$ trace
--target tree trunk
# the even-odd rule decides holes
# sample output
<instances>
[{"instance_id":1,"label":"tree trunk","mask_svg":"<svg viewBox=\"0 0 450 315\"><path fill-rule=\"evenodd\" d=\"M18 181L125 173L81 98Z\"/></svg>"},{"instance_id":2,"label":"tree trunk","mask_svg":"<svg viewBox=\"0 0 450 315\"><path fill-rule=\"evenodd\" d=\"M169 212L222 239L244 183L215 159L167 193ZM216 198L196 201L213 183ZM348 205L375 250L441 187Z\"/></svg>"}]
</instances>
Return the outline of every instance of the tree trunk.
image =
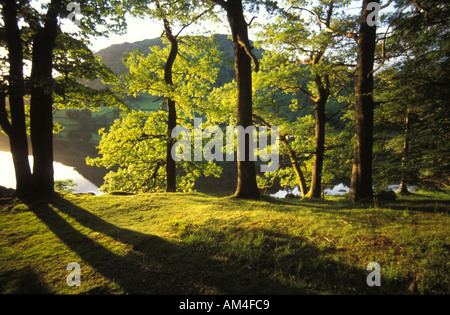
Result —
<instances>
[{"instance_id":1,"label":"tree trunk","mask_svg":"<svg viewBox=\"0 0 450 315\"><path fill-rule=\"evenodd\" d=\"M242 0L231 0L227 2L227 13L234 44L234 63L237 85L237 125L245 128L252 125L252 59L248 52L249 47L248 34L248 26L244 18ZM245 144L245 159L242 161L237 160L237 186L234 196L242 198L259 198L260 194L256 180L256 173L254 161L250 161L250 151L249 153L250 140L249 135L246 135Z\"/></svg>"},{"instance_id":2,"label":"tree trunk","mask_svg":"<svg viewBox=\"0 0 450 315\"><path fill-rule=\"evenodd\" d=\"M53 148L53 121L52 72L53 68L52 55L57 35L57 15L58 10L53 0L46 15L44 27L39 29L33 39L31 82L32 84L30 106L30 128L34 162L33 167L33 178L34 192L39 195L52 194L54 191Z\"/></svg>"},{"instance_id":3,"label":"tree trunk","mask_svg":"<svg viewBox=\"0 0 450 315\"><path fill-rule=\"evenodd\" d=\"M372 157L373 135L373 114L374 110L373 97L373 76L372 72L374 63L374 55L376 43L376 26L369 26L367 23L367 17L370 12L366 9L369 2L375 2L379 3L379 0L375 1L371 0L363 0L363 5L357 50L357 65L355 79L355 133L352 174L351 179L349 198L355 201L373 197L372 180Z\"/></svg>"},{"instance_id":4,"label":"tree trunk","mask_svg":"<svg viewBox=\"0 0 450 315\"><path fill-rule=\"evenodd\" d=\"M176 126L176 109L175 102L167 98L168 118L167 134L166 155L166 192L176 192L176 163L173 158L171 154L172 149L174 142L171 136L172 131Z\"/></svg>"},{"instance_id":5,"label":"tree trunk","mask_svg":"<svg viewBox=\"0 0 450 315\"><path fill-rule=\"evenodd\" d=\"M406 171L407 163L407 158L409 146L409 136L408 132L409 128L409 114L410 110L408 109L407 108L405 120L404 137L404 142L402 156L401 168L402 168L401 172L400 193L400 194L405 195L409 194L408 188L407 185L407 169Z\"/></svg>"},{"instance_id":6,"label":"tree trunk","mask_svg":"<svg viewBox=\"0 0 450 315\"><path fill-rule=\"evenodd\" d=\"M322 188L321 184L325 146L325 122L326 124L325 108L329 95L329 91L327 87L328 83L328 78L325 74L323 77L325 81L325 85L322 81L322 77L320 76L316 76L315 80L319 95L315 102L315 151L313 161L311 184L310 190L307 195L309 197L318 198L322 198Z\"/></svg>"},{"instance_id":7,"label":"tree trunk","mask_svg":"<svg viewBox=\"0 0 450 315\"><path fill-rule=\"evenodd\" d=\"M170 98L167 98L168 122L167 132L166 157L166 192L176 192L176 163L173 158L171 154L172 148L175 140L171 138L172 131L176 126L176 118L177 118L175 101ZM165 67L164 71L164 75L165 83L173 87L173 82L172 73L173 65L177 56L178 52L178 44L177 39L173 36L168 22L165 18L164 21L166 35L169 40L171 46L170 51Z\"/></svg>"},{"instance_id":8,"label":"tree trunk","mask_svg":"<svg viewBox=\"0 0 450 315\"><path fill-rule=\"evenodd\" d=\"M23 97L25 93L24 89L23 72L23 61L22 42L18 26L16 5L14 0L8 0L3 3L2 10L5 32L5 39L7 44L9 67L9 92L8 90L11 118L10 124L6 112L5 99L5 95L2 95L2 110L0 114L2 117L2 127L9 137L11 153L12 154L16 180L16 195L23 196L30 194L32 192L31 181L31 171L28 159L28 145L26 131L26 123Z\"/></svg>"},{"instance_id":9,"label":"tree trunk","mask_svg":"<svg viewBox=\"0 0 450 315\"><path fill-rule=\"evenodd\" d=\"M288 153L291 163L291 165L297 178L298 184L303 198L304 197L305 197L307 193L307 188L305 179L302 171L301 170L295 155L295 153L284 136L280 137L280 139L283 144L284 144L288 151Z\"/></svg>"}]
</instances>

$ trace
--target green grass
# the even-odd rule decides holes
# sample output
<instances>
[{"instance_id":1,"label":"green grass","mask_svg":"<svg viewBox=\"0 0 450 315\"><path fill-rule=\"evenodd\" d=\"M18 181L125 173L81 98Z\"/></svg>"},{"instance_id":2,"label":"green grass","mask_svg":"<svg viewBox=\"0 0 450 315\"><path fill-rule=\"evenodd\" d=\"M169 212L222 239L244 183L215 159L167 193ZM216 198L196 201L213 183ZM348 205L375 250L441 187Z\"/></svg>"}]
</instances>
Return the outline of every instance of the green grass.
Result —
<instances>
[{"instance_id":1,"label":"green grass","mask_svg":"<svg viewBox=\"0 0 450 315\"><path fill-rule=\"evenodd\" d=\"M266 197L259 201L240 200L231 197L207 195L198 193L184 194L146 194L131 196L100 196L63 194L50 199L26 203L16 200L3 199L0 208L0 293L107 294L449 294L449 217L450 199L448 194L431 195L421 192L390 203L366 206L349 203L342 199L329 197L325 200L285 200ZM381 265L381 286L368 287L366 280L369 273L365 268L370 261ZM78 262L81 267L81 286L69 287L65 280L70 273L65 267L71 262Z\"/></svg>"}]
</instances>

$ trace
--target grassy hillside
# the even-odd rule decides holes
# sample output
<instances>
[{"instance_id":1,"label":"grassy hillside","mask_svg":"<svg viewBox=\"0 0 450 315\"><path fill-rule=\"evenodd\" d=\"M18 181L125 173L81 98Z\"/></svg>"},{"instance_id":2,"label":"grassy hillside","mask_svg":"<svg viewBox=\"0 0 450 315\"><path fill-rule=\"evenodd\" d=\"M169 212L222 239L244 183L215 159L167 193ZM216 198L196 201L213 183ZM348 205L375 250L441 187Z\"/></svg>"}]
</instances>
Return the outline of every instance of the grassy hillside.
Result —
<instances>
[{"instance_id":1,"label":"grassy hillside","mask_svg":"<svg viewBox=\"0 0 450 315\"><path fill-rule=\"evenodd\" d=\"M450 199L448 194L432 195L420 193L383 205L364 207L355 205L338 198L326 200L284 200L269 198L259 201L239 200L231 197L200 194L168 194L163 193L126 196L105 195L101 196L62 194L50 199L27 204L15 199L2 198L0 204L0 293L109 294L347 294L450 294L449 263L449 219ZM368 287L366 280L369 273L365 268L370 261L381 265L381 286ZM65 269L71 261L81 265L81 286L68 286L65 281L70 272Z\"/></svg>"}]
</instances>

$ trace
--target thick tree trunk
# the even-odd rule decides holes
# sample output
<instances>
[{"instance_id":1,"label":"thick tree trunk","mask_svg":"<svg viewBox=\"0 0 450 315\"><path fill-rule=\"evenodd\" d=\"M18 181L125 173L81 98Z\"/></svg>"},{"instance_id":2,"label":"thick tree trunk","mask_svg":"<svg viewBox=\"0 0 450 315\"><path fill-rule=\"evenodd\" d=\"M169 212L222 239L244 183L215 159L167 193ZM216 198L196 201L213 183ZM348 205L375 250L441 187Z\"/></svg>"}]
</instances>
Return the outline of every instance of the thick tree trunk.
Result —
<instances>
[{"instance_id":1,"label":"thick tree trunk","mask_svg":"<svg viewBox=\"0 0 450 315\"><path fill-rule=\"evenodd\" d=\"M369 26L367 23L367 17L370 12L366 9L369 2L380 2L371 0L363 0L363 5L357 50L357 64L355 80L355 132L353 162L350 190L349 198L355 201L373 197L372 180L372 157L373 135L373 114L374 110L373 97L373 76L372 72L374 63L374 56L376 41L376 26Z\"/></svg>"},{"instance_id":2,"label":"thick tree trunk","mask_svg":"<svg viewBox=\"0 0 450 315\"><path fill-rule=\"evenodd\" d=\"M52 194L54 191L53 148L53 123L52 72L53 68L52 55L57 35L57 8L53 1L48 10L45 21L45 26L39 29L33 39L33 46L31 80L32 84L30 106L30 128L34 162L33 167L33 178L34 192L39 195Z\"/></svg>"},{"instance_id":3,"label":"thick tree trunk","mask_svg":"<svg viewBox=\"0 0 450 315\"><path fill-rule=\"evenodd\" d=\"M176 192L176 163L173 158L171 154L172 149L174 142L171 136L173 130L176 126L176 120L177 116L176 111L176 104L174 100L167 98L168 121L167 132L166 157L166 192ZM170 52L165 66L164 75L165 83L171 86L173 85L173 77L172 79L173 66L178 53L178 44L177 40L173 35L170 28L168 21L164 20L165 29L166 35L169 40L170 44Z\"/></svg>"},{"instance_id":4,"label":"thick tree trunk","mask_svg":"<svg viewBox=\"0 0 450 315\"><path fill-rule=\"evenodd\" d=\"M244 17L242 4L242 0L231 0L227 2L228 6L227 10L228 18L232 34L234 45L234 63L237 85L237 125L245 128L252 125L252 59L248 52L249 47L248 36L248 26ZM256 180L256 173L254 161L250 161L249 156L250 138L246 134L245 145L245 161L237 161L237 187L235 193L235 197L246 198L259 198L260 194Z\"/></svg>"},{"instance_id":5,"label":"thick tree trunk","mask_svg":"<svg viewBox=\"0 0 450 315\"><path fill-rule=\"evenodd\" d=\"M31 181L31 171L28 159L28 145L26 131L26 123L23 97L25 93L24 89L23 74L23 60L22 43L18 26L16 5L14 0L8 0L3 3L2 10L5 32L5 39L7 44L9 67L9 92L8 90L11 118L10 124L6 112L5 99L5 95L2 95L2 110L0 114L2 117L2 127L9 136L10 146L13 162L15 168L16 184L16 195L23 196L30 194L32 192Z\"/></svg>"}]
</instances>

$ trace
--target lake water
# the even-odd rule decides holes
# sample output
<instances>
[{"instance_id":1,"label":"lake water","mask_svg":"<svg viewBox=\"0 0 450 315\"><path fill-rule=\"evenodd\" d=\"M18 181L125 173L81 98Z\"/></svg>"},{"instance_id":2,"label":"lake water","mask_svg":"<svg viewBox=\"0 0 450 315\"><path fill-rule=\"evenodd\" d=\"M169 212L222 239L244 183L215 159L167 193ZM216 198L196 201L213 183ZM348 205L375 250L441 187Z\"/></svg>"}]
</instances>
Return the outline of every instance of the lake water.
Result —
<instances>
[{"instance_id":1,"label":"lake water","mask_svg":"<svg viewBox=\"0 0 450 315\"><path fill-rule=\"evenodd\" d=\"M341 195L349 192L349 187L341 183L335 186L331 189L325 189L324 192L325 195L333 195L333 196L337 195ZM272 197L280 198L284 198L288 193L290 193L294 195L301 196L301 193L297 185L294 189L288 192L287 190L281 190L274 194L271 194Z\"/></svg>"},{"instance_id":2,"label":"lake water","mask_svg":"<svg viewBox=\"0 0 450 315\"><path fill-rule=\"evenodd\" d=\"M54 162L54 173L55 180L65 180L70 179L74 181L77 185L74 192L79 193L91 192L97 195L101 195L96 185L92 182L76 171L74 167L65 165L59 162ZM15 188L15 175L12 157L10 152L0 151L0 185L9 188ZM330 189L324 189L324 195L341 195L349 192L349 187L343 184L339 184ZM290 190L283 189L271 195L272 197L283 198L289 193L296 195L301 196L299 188L295 187L294 189ZM399 189L398 185L393 185L388 188L395 191ZM92 171L90 170L84 170L85 174L88 178ZM30 166L32 166L33 161L33 157L29 156ZM416 187L410 187L411 191ZM74 164L79 165L80 163Z\"/></svg>"},{"instance_id":3,"label":"lake water","mask_svg":"<svg viewBox=\"0 0 450 315\"><path fill-rule=\"evenodd\" d=\"M54 162L54 176L55 180L65 180L70 179L74 181L77 185L74 192L79 193L91 192L97 195L101 194L95 184L88 180L73 168L75 167L68 166L58 162ZM12 157L10 152L0 151L0 185L9 188L15 188L16 182ZM350 192L348 187L340 183L331 189L325 189L324 192L327 195L339 195ZM283 198L289 193L296 195L301 195L299 188L295 187L294 189L289 191L285 190L281 190L274 194L271 194L272 197ZM29 155L30 167L33 162L33 157Z\"/></svg>"},{"instance_id":4,"label":"lake water","mask_svg":"<svg viewBox=\"0 0 450 315\"><path fill-rule=\"evenodd\" d=\"M101 194L96 186L91 182L85 178L72 167L63 164L58 162L54 162L54 180L65 180L70 179L78 185L74 188L76 193L91 192L97 195ZM13 163L12 156L10 152L0 152L0 185L9 188L15 188L16 183ZM33 157L29 155L30 166L32 166L33 161Z\"/></svg>"}]
</instances>

